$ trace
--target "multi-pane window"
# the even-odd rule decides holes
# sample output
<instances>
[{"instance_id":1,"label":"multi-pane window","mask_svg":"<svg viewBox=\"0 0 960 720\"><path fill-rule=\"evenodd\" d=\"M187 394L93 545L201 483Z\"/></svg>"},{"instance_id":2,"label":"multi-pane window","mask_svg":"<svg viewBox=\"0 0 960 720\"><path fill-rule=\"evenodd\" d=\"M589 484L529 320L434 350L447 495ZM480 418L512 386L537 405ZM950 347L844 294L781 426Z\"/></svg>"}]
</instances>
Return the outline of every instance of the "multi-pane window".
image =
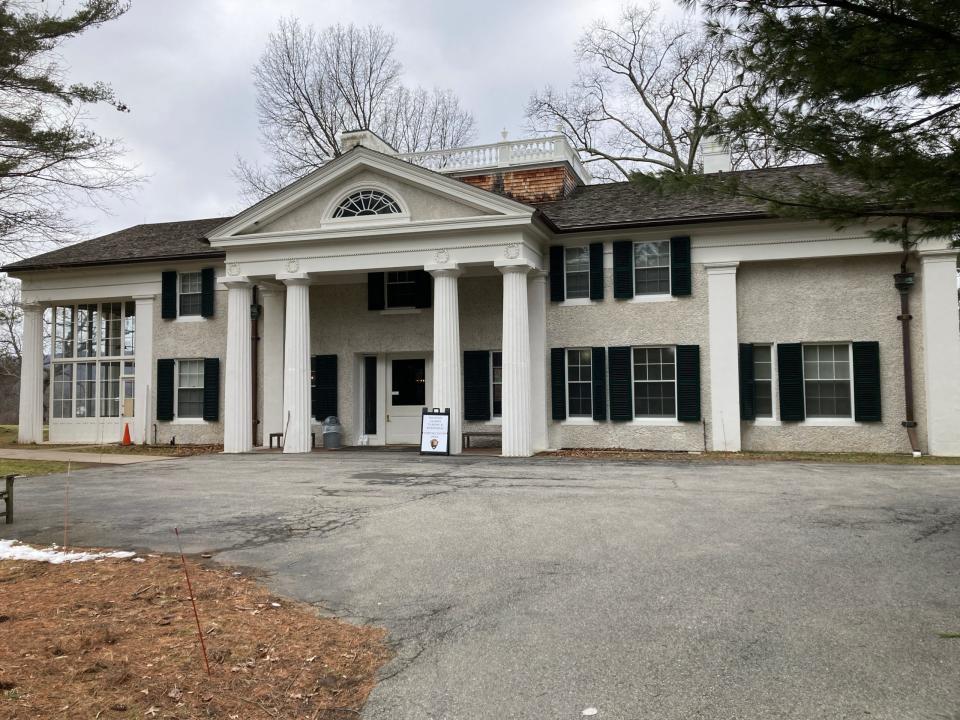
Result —
<instances>
[{"instance_id":1,"label":"multi-pane window","mask_svg":"<svg viewBox=\"0 0 960 720\"><path fill-rule=\"evenodd\" d=\"M204 363L202 359L177 360L177 399L176 418L203 418Z\"/></svg>"},{"instance_id":2,"label":"multi-pane window","mask_svg":"<svg viewBox=\"0 0 960 720\"><path fill-rule=\"evenodd\" d=\"M676 417L676 372L675 349L671 347L633 348L634 416L646 418Z\"/></svg>"},{"instance_id":3,"label":"multi-pane window","mask_svg":"<svg viewBox=\"0 0 960 720\"><path fill-rule=\"evenodd\" d=\"M76 364L75 409L75 418L93 418L97 416L97 362L80 362Z\"/></svg>"},{"instance_id":4,"label":"multi-pane window","mask_svg":"<svg viewBox=\"0 0 960 720\"><path fill-rule=\"evenodd\" d=\"M415 306L416 296L416 276L414 271L394 271L386 273L386 308L406 308Z\"/></svg>"},{"instance_id":5,"label":"multi-pane window","mask_svg":"<svg viewBox=\"0 0 960 720\"><path fill-rule=\"evenodd\" d=\"M662 294L669 294L671 290L670 285L670 244L667 240L651 242L634 242L635 294L639 295Z\"/></svg>"},{"instance_id":6,"label":"multi-pane window","mask_svg":"<svg viewBox=\"0 0 960 720\"><path fill-rule=\"evenodd\" d=\"M590 264L588 247L571 247L565 249L565 283L566 299L580 299L589 297L589 274Z\"/></svg>"},{"instance_id":7,"label":"multi-pane window","mask_svg":"<svg viewBox=\"0 0 960 720\"><path fill-rule=\"evenodd\" d=\"M53 418L73 418L73 385L74 363L56 363L53 368L53 391L52 414Z\"/></svg>"},{"instance_id":8,"label":"multi-pane window","mask_svg":"<svg viewBox=\"0 0 960 720\"><path fill-rule=\"evenodd\" d=\"M52 315L52 358L51 417L58 419L105 417L133 416L134 364L124 359L133 356L135 344L135 302L106 302L54 307Z\"/></svg>"},{"instance_id":9,"label":"multi-pane window","mask_svg":"<svg viewBox=\"0 0 960 720\"><path fill-rule=\"evenodd\" d=\"M753 350L755 390L755 416L759 418L773 418L773 396L772 347L768 345L754 345Z\"/></svg>"},{"instance_id":10,"label":"multi-pane window","mask_svg":"<svg viewBox=\"0 0 960 720\"><path fill-rule=\"evenodd\" d=\"M179 316L199 316L201 312L202 284L202 273L198 271L196 272L186 272L178 274L179 292Z\"/></svg>"},{"instance_id":11,"label":"multi-pane window","mask_svg":"<svg viewBox=\"0 0 960 720\"><path fill-rule=\"evenodd\" d=\"M120 376L121 362L116 362L106 362L100 364L100 400L101 406L100 417L120 417Z\"/></svg>"},{"instance_id":12,"label":"multi-pane window","mask_svg":"<svg viewBox=\"0 0 960 720\"><path fill-rule=\"evenodd\" d=\"M568 411L569 417L592 417L592 362L591 349L567 349L567 375Z\"/></svg>"},{"instance_id":13,"label":"multi-pane window","mask_svg":"<svg viewBox=\"0 0 960 720\"><path fill-rule=\"evenodd\" d=\"M845 344L823 344L821 345L804 345L803 350L804 372L804 391L807 417L852 417L850 355L849 346Z\"/></svg>"},{"instance_id":14,"label":"multi-pane window","mask_svg":"<svg viewBox=\"0 0 960 720\"><path fill-rule=\"evenodd\" d=\"M498 351L491 352L491 382L492 416L497 417L502 416L502 352Z\"/></svg>"},{"instance_id":15,"label":"multi-pane window","mask_svg":"<svg viewBox=\"0 0 960 720\"><path fill-rule=\"evenodd\" d=\"M396 214L401 212L399 205L389 196L377 190L362 190L352 194L341 202L334 211L333 218L368 216L375 215Z\"/></svg>"}]
</instances>

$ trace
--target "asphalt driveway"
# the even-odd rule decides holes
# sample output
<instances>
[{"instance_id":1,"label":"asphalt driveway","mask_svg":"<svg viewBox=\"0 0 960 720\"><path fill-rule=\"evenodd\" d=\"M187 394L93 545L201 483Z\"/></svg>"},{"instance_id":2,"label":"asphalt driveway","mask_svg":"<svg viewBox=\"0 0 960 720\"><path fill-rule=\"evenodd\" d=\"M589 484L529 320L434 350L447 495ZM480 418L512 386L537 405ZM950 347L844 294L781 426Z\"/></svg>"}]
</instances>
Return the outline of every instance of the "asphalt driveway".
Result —
<instances>
[{"instance_id":1,"label":"asphalt driveway","mask_svg":"<svg viewBox=\"0 0 960 720\"><path fill-rule=\"evenodd\" d=\"M960 718L960 639L941 639L940 633L960 632L960 467L902 467L778 464L709 465L604 463L551 459L515 461L489 457L422 460L414 454L347 452L309 456L206 456L75 472L71 480L71 544L175 550L174 525L181 527L189 552L212 551L218 561L262 569L273 588L346 617L387 626L397 651L363 716L378 719L574 719L589 707L602 719L757 718ZM0 526L0 536L44 543L62 540L64 477L52 476L19 482L15 526Z\"/></svg>"}]
</instances>

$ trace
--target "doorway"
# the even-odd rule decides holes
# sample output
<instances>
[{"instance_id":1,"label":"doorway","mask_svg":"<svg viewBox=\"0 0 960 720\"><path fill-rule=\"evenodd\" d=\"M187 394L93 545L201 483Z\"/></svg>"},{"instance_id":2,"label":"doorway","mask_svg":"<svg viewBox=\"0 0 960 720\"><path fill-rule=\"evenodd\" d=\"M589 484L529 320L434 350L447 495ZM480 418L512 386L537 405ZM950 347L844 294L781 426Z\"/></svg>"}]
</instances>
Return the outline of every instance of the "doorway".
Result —
<instances>
[{"instance_id":1,"label":"doorway","mask_svg":"<svg viewBox=\"0 0 960 720\"><path fill-rule=\"evenodd\" d=\"M388 356L386 371L386 411L385 438L387 444L419 444L419 439L422 410L427 407L431 397L431 387L426 356Z\"/></svg>"}]
</instances>

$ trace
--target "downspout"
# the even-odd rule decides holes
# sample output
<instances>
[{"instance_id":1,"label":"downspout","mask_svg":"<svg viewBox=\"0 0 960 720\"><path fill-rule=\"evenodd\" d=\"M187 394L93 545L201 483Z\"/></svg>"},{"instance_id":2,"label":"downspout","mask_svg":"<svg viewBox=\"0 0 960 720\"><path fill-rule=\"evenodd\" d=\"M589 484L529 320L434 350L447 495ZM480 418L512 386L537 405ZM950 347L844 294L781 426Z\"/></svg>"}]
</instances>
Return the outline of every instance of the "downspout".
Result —
<instances>
[{"instance_id":1,"label":"downspout","mask_svg":"<svg viewBox=\"0 0 960 720\"><path fill-rule=\"evenodd\" d=\"M252 289L252 302L250 310L251 320L251 375L252 391L251 395L252 409L251 415L252 421L252 438L254 446L258 445L257 441L259 421L258 414L258 394L259 390L258 377L258 344L260 339L258 330L259 326L260 306L258 302L257 286L255 284Z\"/></svg>"},{"instance_id":2,"label":"downspout","mask_svg":"<svg viewBox=\"0 0 960 720\"><path fill-rule=\"evenodd\" d=\"M912 317L910 313L909 296L910 289L914 286L915 277L913 272L907 272L907 262L910 250L910 244L905 240L903 244L904 252L900 272L894 275L895 285L900 295L900 314L897 319L901 322L904 384L905 418L901 425L906 428L913 455L918 457L921 453L917 437L917 423L914 416L914 388L911 345L910 324Z\"/></svg>"}]
</instances>

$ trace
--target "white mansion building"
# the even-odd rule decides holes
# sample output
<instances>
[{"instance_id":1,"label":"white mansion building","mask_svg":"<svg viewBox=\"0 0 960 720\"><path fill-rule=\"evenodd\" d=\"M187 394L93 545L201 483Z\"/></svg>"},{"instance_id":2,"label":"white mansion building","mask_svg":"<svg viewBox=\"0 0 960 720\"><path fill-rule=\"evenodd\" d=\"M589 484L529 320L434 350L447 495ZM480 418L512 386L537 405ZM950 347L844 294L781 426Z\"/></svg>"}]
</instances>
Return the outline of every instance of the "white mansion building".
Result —
<instances>
[{"instance_id":1,"label":"white mansion building","mask_svg":"<svg viewBox=\"0 0 960 720\"><path fill-rule=\"evenodd\" d=\"M910 322L901 322L901 296L893 276L901 271L902 251L873 241L864 226L839 231L829 225L772 217L762 204L701 189L655 192L630 183L594 184L562 136L400 156L369 131L344 134L351 149L309 175L233 217L141 225L22 261L3 268L22 281L25 320L20 404L20 442L42 442L44 407L44 322L49 324L49 439L54 442L118 442L127 424L136 443L223 443L226 453L267 445L271 434L282 434L284 453L304 453L330 414L341 418L346 444L392 445L418 443L421 411L426 407L450 408L452 453L460 452L462 431L494 431L502 434L503 455L526 456L550 448L911 452L960 456L960 323L957 302L957 250L933 243L911 254L898 283L908 297ZM841 182L821 166L745 171L751 183ZM707 172L725 169L723 154L713 147L704 159Z\"/></svg>"}]
</instances>

